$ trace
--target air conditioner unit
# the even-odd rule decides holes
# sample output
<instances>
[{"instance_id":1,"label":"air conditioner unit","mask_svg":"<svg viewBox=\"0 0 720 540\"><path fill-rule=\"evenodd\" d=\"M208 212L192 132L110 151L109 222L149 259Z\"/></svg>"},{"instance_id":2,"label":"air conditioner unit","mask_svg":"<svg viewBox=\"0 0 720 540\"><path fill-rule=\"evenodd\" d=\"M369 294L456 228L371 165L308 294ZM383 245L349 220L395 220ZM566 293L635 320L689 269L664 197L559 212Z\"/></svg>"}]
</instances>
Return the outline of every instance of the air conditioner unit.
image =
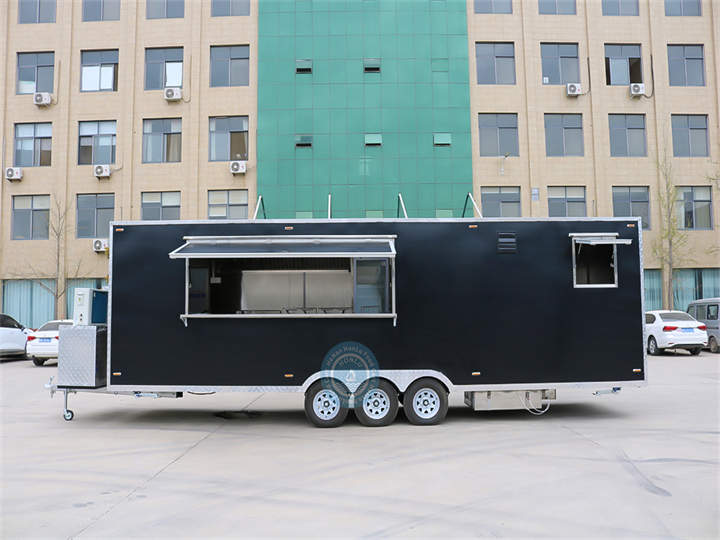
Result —
<instances>
[{"instance_id":1,"label":"air conditioner unit","mask_svg":"<svg viewBox=\"0 0 720 540\"><path fill-rule=\"evenodd\" d=\"M38 106L46 106L51 104L52 100L52 95L47 92L35 92L33 96L33 103Z\"/></svg>"},{"instance_id":2,"label":"air conditioner unit","mask_svg":"<svg viewBox=\"0 0 720 540\"><path fill-rule=\"evenodd\" d=\"M630 95L633 97L637 97L644 96L645 94L645 85L642 83L633 83L629 85Z\"/></svg>"},{"instance_id":3,"label":"air conditioner unit","mask_svg":"<svg viewBox=\"0 0 720 540\"><path fill-rule=\"evenodd\" d=\"M233 174L242 174L246 173L247 165L247 161L230 161L230 172Z\"/></svg>"},{"instance_id":4,"label":"air conditioner unit","mask_svg":"<svg viewBox=\"0 0 720 540\"><path fill-rule=\"evenodd\" d=\"M566 90L567 96L576 97L582 95L582 87L580 83L566 83Z\"/></svg>"},{"instance_id":5,"label":"air conditioner unit","mask_svg":"<svg viewBox=\"0 0 720 540\"><path fill-rule=\"evenodd\" d=\"M164 89L164 96L167 101L178 101L182 99L182 88L169 87Z\"/></svg>"},{"instance_id":6,"label":"air conditioner unit","mask_svg":"<svg viewBox=\"0 0 720 540\"><path fill-rule=\"evenodd\" d=\"M98 252L105 252L108 248L109 244L107 239L95 238L97 239L93 239L92 244L93 251Z\"/></svg>"},{"instance_id":7,"label":"air conditioner unit","mask_svg":"<svg viewBox=\"0 0 720 540\"><path fill-rule=\"evenodd\" d=\"M5 178L10 181L17 181L21 180L23 176L23 172L22 168L16 167L9 167L5 169Z\"/></svg>"},{"instance_id":8,"label":"air conditioner unit","mask_svg":"<svg viewBox=\"0 0 720 540\"><path fill-rule=\"evenodd\" d=\"M100 165L94 165L94 175L98 178L109 178L111 174L110 164L102 164Z\"/></svg>"}]
</instances>

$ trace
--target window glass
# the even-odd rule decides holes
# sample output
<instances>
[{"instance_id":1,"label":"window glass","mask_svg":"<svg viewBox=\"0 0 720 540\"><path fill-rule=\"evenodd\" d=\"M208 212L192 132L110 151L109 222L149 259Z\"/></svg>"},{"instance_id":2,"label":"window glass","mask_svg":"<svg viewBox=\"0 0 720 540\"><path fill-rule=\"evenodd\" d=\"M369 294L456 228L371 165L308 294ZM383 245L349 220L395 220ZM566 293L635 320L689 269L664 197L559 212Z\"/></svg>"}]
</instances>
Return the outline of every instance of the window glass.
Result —
<instances>
[{"instance_id":1,"label":"window glass","mask_svg":"<svg viewBox=\"0 0 720 540\"><path fill-rule=\"evenodd\" d=\"M46 53L17 53L17 85L16 92L19 94L28 94L36 92L53 92L54 85L53 81L54 73L54 52Z\"/></svg>"},{"instance_id":2,"label":"window glass","mask_svg":"<svg viewBox=\"0 0 720 540\"><path fill-rule=\"evenodd\" d=\"M606 75L606 84L611 85L628 85L631 83L642 83L641 46L634 44L605 44L605 51Z\"/></svg>"},{"instance_id":3,"label":"window glass","mask_svg":"<svg viewBox=\"0 0 720 540\"><path fill-rule=\"evenodd\" d=\"M181 162L181 157L182 136L181 133L181 119L147 119L143 121L143 163Z\"/></svg>"},{"instance_id":4,"label":"window glass","mask_svg":"<svg viewBox=\"0 0 720 540\"><path fill-rule=\"evenodd\" d=\"M357 313L378 313L389 312L388 305L388 283L387 260L356 260L355 277L356 279L354 305L354 311Z\"/></svg>"},{"instance_id":5,"label":"window glass","mask_svg":"<svg viewBox=\"0 0 720 540\"><path fill-rule=\"evenodd\" d=\"M677 115L673 114L671 119L673 142L673 151L675 157L704 157L708 156L707 122L707 115Z\"/></svg>"},{"instance_id":6,"label":"window glass","mask_svg":"<svg viewBox=\"0 0 720 540\"><path fill-rule=\"evenodd\" d=\"M539 10L539 14L558 15L576 14L576 4L575 0L538 0Z\"/></svg>"},{"instance_id":7,"label":"window glass","mask_svg":"<svg viewBox=\"0 0 720 540\"><path fill-rule=\"evenodd\" d=\"M11 227L13 240L49 239L49 219L50 195L27 195L25 196L14 196L12 202L12 220Z\"/></svg>"},{"instance_id":8,"label":"window glass","mask_svg":"<svg viewBox=\"0 0 720 540\"><path fill-rule=\"evenodd\" d=\"M638 0L602 0L602 12L604 16L635 16L639 15Z\"/></svg>"},{"instance_id":9,"label":"window glass","mask_svg":"<svg viewBox=\"0 0 720 540\"><path fill-rule=\"evenodd\" d=\"M546 156L584 156L584 148L582 126L582 115L576 114L545 114Z\"/></svg>"},{"instance_id":10,"label":"window glass","mask_svg":"<svg viewBox=\"0 0 720 540\"><path fill-rule=\"evenodd\" d=\"M641 157L646 156L645 116L641 114L626 115L620 114L608 114L609 122L610 148L611 157Z\"/></svg>"},{"instance_id":11,"label":"window glass","mask_svg":"<svg viewBox=\"0 0 720 540\"><path fill-rule=\"evenodd\" d=\"M211 16L245 16L250 15L250 0L212 0L211 11Z\"/></svg>"},{"instance_id":12,"label":"window glass","mask_svg":"<svg viewBox=\"0 0 720 540\"><path fill-rule=\"evenodd\" d=\"M521 217L520 187L481 187L481 196L482 212L484 217Z\"/></svg>"},{"instance_id":13,"label":"window glass","mask_svg":"<svg viewBox=\"0 0 720 540\"><path fill-rule=\"evenodd\" d=\"M665 16L701 16L701 0L665 0Z\"/></svg>"},{"instance_id":14,"label":"window glass","mask_svg":"<svg viewBox=\"0 0 720 540\"><path fill-rule=\"evenodd\" d=\"M478 116L479 130L480 150L480 156L519 156L517 122L517 114L505 114L481 113Z\"/></svg>"},{"instance_id":15,"label":"window glass","mask_svg":"<svg viewBox=\"0 0 720 540\"><path fill-rule=\"evenodd\" d=\"M586 216L586 210L585 187L581 186L550 186L548 189L548 209L550 217L582 217Z\"/></svg>"},{"instance_id":16,"label":"window glass","mask_svg":"<svg viewBox=\"0 0 720 540\"><path fill-rule=\"evenodd\" d=\"M162 89L166 87L182 87L183 55L183 47L175 47L173 48L149 48L145 50L145 90L151 90Z\"/></svg>"},{"instance_id":17,"label":"window glass","mask_svg":"<svg viewBox=\"0 0 720 540\"><path fill-rule=\"evenodd\" d=\"M249 85L249 46L245 45L240 45L236 46L211 46L210 57L210 85L213 87L228 86L245 86Z\"/></svg>"},{"instance_id":18,"label":"window glass","mask_svg":"<svg viewBox=\"0 0 720 540\"><path fill-rule=\"evenodd\" d=\"M514 47L514 43L476 43L477 84L515 84L515 68Z\"/></svg>"},{"instance_id":19,"label":"window glass","mask_svg":"<svg viewBox=\"0 0 720 540\"><path fill-rule=\"evenodd\" d=\"M29 23L54 23L56 14L56 0L18 0L18 21L20 24Z\"/></svg>"}]
</instances>

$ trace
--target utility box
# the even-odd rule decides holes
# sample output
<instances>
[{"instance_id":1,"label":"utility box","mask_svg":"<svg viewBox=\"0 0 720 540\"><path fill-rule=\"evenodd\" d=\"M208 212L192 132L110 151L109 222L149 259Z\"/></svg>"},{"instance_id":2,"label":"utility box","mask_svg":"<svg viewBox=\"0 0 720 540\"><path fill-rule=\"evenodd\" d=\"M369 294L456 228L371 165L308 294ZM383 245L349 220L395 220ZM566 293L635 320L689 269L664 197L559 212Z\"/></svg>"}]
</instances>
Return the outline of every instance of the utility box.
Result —
<instances>
[{"instance_id":1,"label":"utility box","mask_svg":"<svg viewBox=\"0 0 720 540\"><path fill-rule=\"evenodd\" d=\"M69 387L94 388L105 386L107 381L107 327L103 325L92 326L88 325L78 326L61 326L59 330L58 369L58 387Z\"/></svg>"},{"instance_id":2,"label":"utility box","mask_svg":"<svg viewBox=\"0 0 720 540\"><path fill-rule=\"evenodd\" d=\"M87 288L77 288L74 293L73 306L73 319L74 325L83 325L106 324L107 320L108 293L107 290Z\"/></svg>"},{"instance_id":3,"label":"utility box","mask_svg":"<svg viewBox=\"0 0 720 540\"><path fill-rule=\"evenodd\" d=\"M465 403L475 411L488 410L508 410L529 408L538 409L542 407L542 400L551 400L556 399L556 395L555 390L511 390L509 391L487 391L465 392Z\"/></svg>"}]
</instances>

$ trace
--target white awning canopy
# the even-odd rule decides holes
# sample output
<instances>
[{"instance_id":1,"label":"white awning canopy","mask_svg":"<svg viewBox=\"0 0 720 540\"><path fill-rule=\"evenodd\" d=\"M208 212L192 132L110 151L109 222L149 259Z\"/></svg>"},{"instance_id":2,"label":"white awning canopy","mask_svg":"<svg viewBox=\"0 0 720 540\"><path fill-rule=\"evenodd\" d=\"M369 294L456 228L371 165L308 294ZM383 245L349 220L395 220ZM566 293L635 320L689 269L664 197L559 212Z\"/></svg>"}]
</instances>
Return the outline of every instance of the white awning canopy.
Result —
<instances>
[{"instance_id":1,"label":"white awning canopy","mask_svg":"<svg viewBox=\"0 0 720 540\"><path fill-rule=\"evenodd\" d=\"M626 238L618 238L618 233L572 233L569 235L577 244L592 245L629 245L632 243L632 239Z\"/></svg>"}]
</instances>

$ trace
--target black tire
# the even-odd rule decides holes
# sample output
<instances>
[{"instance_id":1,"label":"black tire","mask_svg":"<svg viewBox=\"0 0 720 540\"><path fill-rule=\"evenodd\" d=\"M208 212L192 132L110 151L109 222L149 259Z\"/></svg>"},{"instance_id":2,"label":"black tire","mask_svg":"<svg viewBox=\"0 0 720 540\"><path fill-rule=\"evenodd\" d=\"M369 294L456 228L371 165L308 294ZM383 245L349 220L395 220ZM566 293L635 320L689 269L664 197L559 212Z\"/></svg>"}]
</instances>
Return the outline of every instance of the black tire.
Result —
<instances>
[{"instance_id":1,"label":"black tire","mask_svg":"<svg viewBox=\"0 0 720 540\"><path fill-rule=\"evenodd\" d=\"M711 336L709 342L709 348L711 352L716 354L720 352L720 346L714 336Z\"/></svg>"},{"instance_id":2,"label":"black tire","mask_svg":"<svg viewBox=\"0 0 720 540\"><path fill-rule=\"evenodd\" d=\"M325 428L336 427L342 424L346 419L348 412L348 393L344 386L338 381L330 379L321 379L312 384L305 394L305 402L304 406L307 419L317 427ZM321 411L328 411L325 414Z\"/></svg>"},{"instance_id":3,"label":"black tire","mask_svg":"<svg viewBox=\"0 0 720 540\"><path fill-rule=\"evenodd\" d=\"M701 347L696 347L698 348L689 349L687 350L691 353L690 354L695 356L699 355L702 349Z\"/></svg>"},{"instance_id":4,"label":"black tire","mask_svg":"<svg viewBox=\"0 0 720 540\"><path fill-rule=\"evenodd\" d=\"M40 367L44 365L45 361L45 359L34 357L32 359L35 366L36 366Z\"/></svg>"},{"instance_id":5,"label":"black tire","mask_svg":"<svg viewBox=\"0 0 720 540\"><path fill-rule=\"evenodd\" d=\"M655 356L662 354L662 349L658 348L657 343L654 337L650 336L648 340L648 345L647 349L649 354Z\"/></svg>"},{"instance_id":6,"label":"black tire","mask_svg":"<svg viewBox=\"0 0 720 540\"><path fill-rule=\"evenodd\" d=\"M404 393L403 404L404 411L407 418L410 423L416 425L433 425L441 423L445 419L448 409L448 393L444 386L436 379L428 378L424 378L416 381L411 384Z\"/></svg>"},{"instance_id":7,"label":"black tire","mask_svg":"<svg viewBox=\"0 0 720 540\"><path fill-rule=\"evenodd\" d=\"M363 382L354 394L354 408L355 414L361 424L371 427L380 427L390 425L395 419L397 415L399 407L398 393L395 388L387 381L380 379L374 379Z\"/></svg>"}]
</instances>

